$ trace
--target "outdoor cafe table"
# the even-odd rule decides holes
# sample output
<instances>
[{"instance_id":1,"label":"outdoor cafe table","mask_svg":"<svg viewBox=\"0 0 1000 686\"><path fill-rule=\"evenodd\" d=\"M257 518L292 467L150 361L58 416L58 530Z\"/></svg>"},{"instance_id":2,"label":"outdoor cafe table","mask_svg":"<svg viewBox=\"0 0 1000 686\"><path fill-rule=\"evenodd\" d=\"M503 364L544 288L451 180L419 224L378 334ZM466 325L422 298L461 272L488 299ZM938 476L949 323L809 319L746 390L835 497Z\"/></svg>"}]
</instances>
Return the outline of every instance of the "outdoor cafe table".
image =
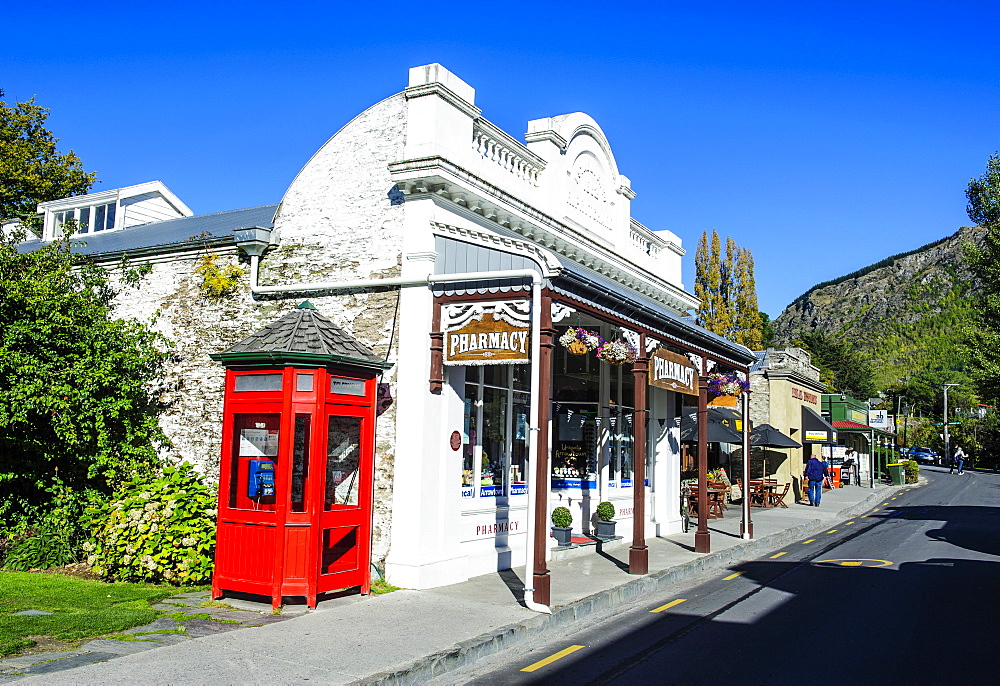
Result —
<instances>
[{"instance_id":1,"label":"outdoor cafe table","mask_svg":"<svg viewBox=\"0 0 1000 686\"><path fill-rule=\"evenodd\" d=\"M771 507L770 500L770 495L775 492L778 486L777 481L767 481L758 479L748 481L751 501L751 505L762 507Z\"/></svg>"},{"instance_id":2,"label":"outdoor cafe table","mask_svg":"<svg viewBox=\"0 0 1000 686\"><path fill-rule=\"evenodd\" d=\"M724 518L723 511L725 508L725 499L726 489L709 487L707 493L709 502L708 507L708 518ZM697 508L698 486L696 485L689 486L691 511L692 513L696 512Z\"/></svg>"}]
</instances>

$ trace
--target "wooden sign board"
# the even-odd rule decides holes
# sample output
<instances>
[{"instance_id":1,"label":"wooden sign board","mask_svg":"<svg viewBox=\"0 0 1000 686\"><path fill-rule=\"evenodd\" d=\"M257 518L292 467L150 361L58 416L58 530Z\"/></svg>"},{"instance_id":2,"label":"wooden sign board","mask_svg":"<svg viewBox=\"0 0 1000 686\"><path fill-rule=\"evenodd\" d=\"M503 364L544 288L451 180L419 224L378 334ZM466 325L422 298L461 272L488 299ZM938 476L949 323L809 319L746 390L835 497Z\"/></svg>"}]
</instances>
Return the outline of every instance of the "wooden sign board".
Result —
<instances>
[{"instance_id":1,"label":"wooden sign board","mask_svg":"<svg viewBox=\"0 0 1000 686\"><path fill-rule=\"evenodd\" d=\"M659 349L650 358L648 384L652 386L694 396L698 396L698 371L686 356Z\"/></svg>"},{"instance_id":2,"label":"wooden sign board","mask_svg":"<svg viewBox=\"0 0 1000 686\"><path fill-rule=\"evenodd\" d=\"M444 365L472 365L521 364L530 362L531 341L530 336L530 326L517 326L504 319L498 320L493 313L484 313L481 319L468 321L460 328L445 333Z\"/></svg>"}]
</instances>

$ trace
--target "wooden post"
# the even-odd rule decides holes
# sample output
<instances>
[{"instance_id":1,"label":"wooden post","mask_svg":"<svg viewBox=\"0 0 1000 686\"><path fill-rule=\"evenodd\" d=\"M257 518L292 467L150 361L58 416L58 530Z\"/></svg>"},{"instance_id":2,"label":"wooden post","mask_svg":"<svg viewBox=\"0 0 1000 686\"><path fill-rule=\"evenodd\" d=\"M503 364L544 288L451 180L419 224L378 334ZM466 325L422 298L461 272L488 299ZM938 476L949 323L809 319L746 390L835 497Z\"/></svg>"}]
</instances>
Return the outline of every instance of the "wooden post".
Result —
<instances>
[{"instance_id":1,"label":"wooden post","mask_svg":"<svg viewBox=\"0 0 1000 686\"><path fill-rule=\"evenodd\" d=\"M646 334L641 332L639 339L639 348L637 360L633 365L634 385L633 443L634 447L633 491L633 541L629 553L629 574L639 575L648 573L648 549L645 543L644 526L646 458L647 447L646 424L648 419L647 396L648 360L646 354Z\"/></svg>"},{"instance_id":2,"label":"wooden post","mask_svg":"<svg viewBox=\"0 0 1000 686\"><path fill-rule=\"evenodd\" d=\"M699 387L697 421L698 447L697 459L698 481L699 490L698 497L698 522L695 537L695 553L707 553L711 552L710 534L707 527L708 513L708 486L707 481L708 449L707 445L708 433L708 377L704 373L704 366L702 372L699 376Z\"/></svg>"},{"instance_id":3,"label":"wooden post","mask_svg":"<svg viewBox=\"0 0 1000 686\"><path fill-rule=\"evenodd\" d=\"M550 419L553 353L556 330L553 328L551 315L552 299L543 293L541 300L540 339L540 359L536 361L540 369L539 390L541 397L539 401L539 425L537 449L537 463L534 467L534 480L536 492L534 522L535 530L533 559L532 584L534 591L534 601L543 605L550 605L550 590L551 580L546 560L549 536L548 526L549 518L548 486L551 479L549 468L549 429Z\"/></svg>"},{"instance_id":4,"label":"wooden post","mask_svg":"<svg viewBox=\"0 0 1000 686\"><path fill-rule=\"evenodd\" d=\"M442 303L435 301L432 306L432 319L430 336L431 342L431 359L429 385L429 392L436 394L441 394L443 386L443 368L444 334L441 330L441 315Z\"/></svg>"}]
</instances>

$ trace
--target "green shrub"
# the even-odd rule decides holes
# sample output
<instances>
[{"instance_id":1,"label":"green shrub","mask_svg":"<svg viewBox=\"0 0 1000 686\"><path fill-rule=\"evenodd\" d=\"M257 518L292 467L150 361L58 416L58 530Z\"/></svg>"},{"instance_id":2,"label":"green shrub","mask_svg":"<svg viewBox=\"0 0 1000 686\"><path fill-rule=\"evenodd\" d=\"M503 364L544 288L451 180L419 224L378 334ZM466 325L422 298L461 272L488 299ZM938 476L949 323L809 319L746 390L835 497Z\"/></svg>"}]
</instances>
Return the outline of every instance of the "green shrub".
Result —
<instances>
[{"instance_id":1,"label":"green shrub","mask_svg":"<svg viewBox=\"0 0 1000 686\"><path fill-rule=\"evenodd\" d=\"M905 483L917 483L919 474L919 464L914 460L910 460L903 462L904 468Z\"/></svg>"},{"instance_id":2,"label":"green shrub","mask_svg":"<svg viewBox=\"0 0 1000 686\"><path fill-rule=\"evenodd\" d=\"M58 479L47 491L52 497L45 506L27 506L22 513L12 516L10 522L0 530L0 552L5 570L23 571L64 566L79 560L83 541L88 537L82 522L86 506L100 502L100 495L95 491L75 492Z\"/></svg>"},{"instance_id":3,"label":"green shrub","mask_svg":"<svg viewBox=\"0 0 1000 686\"><path fill-rule=\"evenodd\" d=\"M175 585L204 583L211 578L215 538L216 497L213 489L203 483L190 465L185 463L178 467L166 467L160 476L151 481L140 478L127 482L106 505L88 510L93 538L83 545L89 561L99 575L121 581L167 582Z\"/></svg>"},{"instance_id":4,"label":"green shrub","mask_svg":"<svg viewBox=\"0 0 1000 686\"><path fill-rule=\"evenodd\" d=\"M570 510L562 505L552 510L551 519L553 526L561 528L567 528L571 527L573 518Z\"/></svg>"},{"instance_id":5,"label":"green shrub","mask_svg":"<svg viewBox=\"0 0 1000 686\"><path fill-rule=\"evenodd\" d=\"M607 501L603 501L597 506L596 513L599 520L608 522L613 521L616 514L616 509L613 504Z\"/></svg>"}]
</instances>

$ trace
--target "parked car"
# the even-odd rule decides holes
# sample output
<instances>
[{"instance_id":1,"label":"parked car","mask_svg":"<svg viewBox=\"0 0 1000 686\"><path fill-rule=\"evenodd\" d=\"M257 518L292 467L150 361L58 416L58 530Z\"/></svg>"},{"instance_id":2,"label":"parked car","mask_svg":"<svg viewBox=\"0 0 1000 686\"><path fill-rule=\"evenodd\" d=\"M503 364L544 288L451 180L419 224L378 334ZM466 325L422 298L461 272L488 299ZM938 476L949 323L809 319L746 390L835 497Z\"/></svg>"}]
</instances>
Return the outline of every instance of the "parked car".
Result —
<instances>
[{"instance_id":1,"label":"parked car","mask_svg":"<svg viewBox=\"0 0 1000 686\"><path fill-rule=\"evenodd\" d=\"M928 447L914 446L909 449L907 453L907 457L922 464L939 464L940 460L939 455L934 451Z\"/></svg>"}]
</instances>

